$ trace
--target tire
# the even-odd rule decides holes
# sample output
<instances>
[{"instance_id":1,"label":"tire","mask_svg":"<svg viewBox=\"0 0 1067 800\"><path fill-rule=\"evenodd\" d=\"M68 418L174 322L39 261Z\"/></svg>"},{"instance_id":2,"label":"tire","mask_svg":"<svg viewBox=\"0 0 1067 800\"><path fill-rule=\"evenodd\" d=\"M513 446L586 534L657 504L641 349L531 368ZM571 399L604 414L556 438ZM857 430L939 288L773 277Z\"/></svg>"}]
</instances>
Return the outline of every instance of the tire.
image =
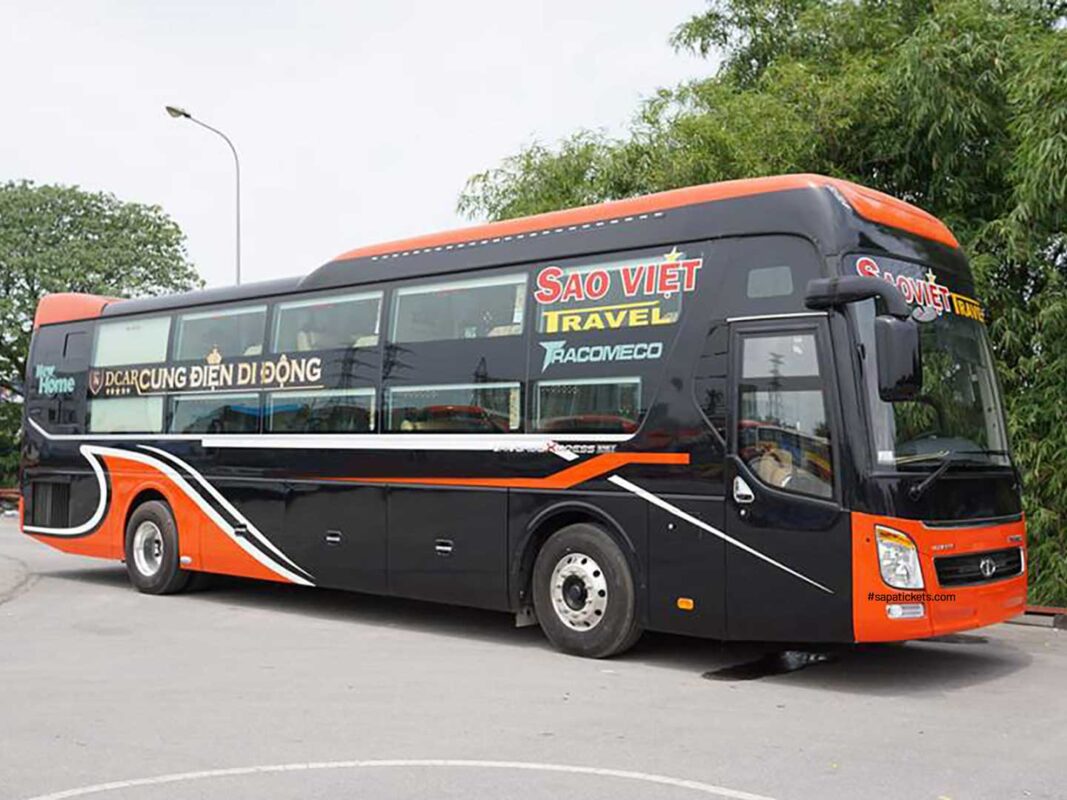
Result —
<instances>
[{"instance_id":1,"label":"tire","mask_svg":"<svg viewBox=\"0 0 1067 800\"><path fill-rule=\"evenodd\" d=\"M180 569L177 525L168 506L162 501L147 501L138 506L130 517L126 530L125 541L126 568L132 584L142 593L161 595L182 592L189 584L192 574Z\"/></svg>"},{"instance_id":2,"label":"tire","mask_svg":"<svg viewBox=\"0 0 1067 800\"><path fill-rule=\"evenodd\" d=\"M566 653L593 658L606 658L624 652L636 642L642 631L636 616L636 596L631 569L625 555L607 532L594 524L578 523L560 529L547 540L539 551L533 570L533 600L538 620L549 641L558 649Z\"/></svg>"}]
</instances>

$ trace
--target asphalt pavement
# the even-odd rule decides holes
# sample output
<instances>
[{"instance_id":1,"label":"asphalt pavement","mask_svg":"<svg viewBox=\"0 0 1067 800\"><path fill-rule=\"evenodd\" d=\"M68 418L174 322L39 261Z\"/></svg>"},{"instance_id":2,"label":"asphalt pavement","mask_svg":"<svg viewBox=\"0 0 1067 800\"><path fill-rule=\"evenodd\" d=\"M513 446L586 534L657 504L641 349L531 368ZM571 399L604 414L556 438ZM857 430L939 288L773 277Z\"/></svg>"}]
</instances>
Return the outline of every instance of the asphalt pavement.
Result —
<instances>
[{"instance_id":1,"label":"asphalt pavement","mask_svg":"<svg viewBox=\"0 0 1067 800\"><path fill-rule=\"evenodd\" d=\"M0 800L89 797L105 800L216 800L509 798L685 800L689 798L931 798L1067 798L1067 632L1009 623L936 642L842 648L800 670L775 674L775 666L801 663L771 647L647 635L632 652L611 661L591 661L557 654L534 627L517 629L508 615L395 599L224 579L197 593L167 597L142 596L129 587L122 564L63 555L18 533L13 519L0 520Z\"/></svg>"}]
</instances>

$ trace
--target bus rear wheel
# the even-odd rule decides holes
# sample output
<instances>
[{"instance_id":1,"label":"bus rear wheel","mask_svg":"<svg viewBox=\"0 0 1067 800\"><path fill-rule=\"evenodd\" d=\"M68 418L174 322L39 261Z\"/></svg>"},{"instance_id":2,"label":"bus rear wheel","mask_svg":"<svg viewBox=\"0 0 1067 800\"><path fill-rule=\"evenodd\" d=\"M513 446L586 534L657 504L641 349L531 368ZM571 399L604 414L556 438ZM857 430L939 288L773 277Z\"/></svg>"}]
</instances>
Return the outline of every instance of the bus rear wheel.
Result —
<instances>
[{"instance_id":1,"label":"bus rear wheel","mask_svg":"<svg viewBox=\"0 0 1067 800\"><path fill-rule=\"evenodd\" d=\"M634 583L628 560L608 532L593 524L577 523L561 529L552 535L541 548L534 565L532 594L538 620L549 641L563 652L593 658L604 658L619 654L633 645L642 633L637 621Z\"/></svg>"},{"instance_id":2,"label":"bus rear wheel","mask_svg":"<svg viewBox=\"0 0 1067 800\"><path fill-rule=\"evenodd\" d=\"M127 570L132 584L143 593L162 595L180 592L188 586L192 574L180 569L177 525L169 508L164 502L153 500L140 504L130 517L125 534L125 558Z\"/></svg>"}]
</instances>

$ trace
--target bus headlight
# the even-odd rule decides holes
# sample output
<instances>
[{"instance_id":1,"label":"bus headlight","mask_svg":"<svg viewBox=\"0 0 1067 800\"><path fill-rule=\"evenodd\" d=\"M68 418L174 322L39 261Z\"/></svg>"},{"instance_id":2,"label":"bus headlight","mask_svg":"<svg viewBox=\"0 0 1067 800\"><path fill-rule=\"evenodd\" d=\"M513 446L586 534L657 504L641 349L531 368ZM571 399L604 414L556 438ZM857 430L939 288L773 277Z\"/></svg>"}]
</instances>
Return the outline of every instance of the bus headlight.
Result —
<instances>
[{"instance_id":1,"label":"bus headlight","mask_svg":"<svg viewBox=\"0 0 1067 800\"><path fill-rule=\"evenodd\" d=\"M917 547L910 537L900 532L877 525L875 531L881 576L885 583L892 587L902 589L922 589L924 585L919 560Z\"/></svg>"}]
</instances>

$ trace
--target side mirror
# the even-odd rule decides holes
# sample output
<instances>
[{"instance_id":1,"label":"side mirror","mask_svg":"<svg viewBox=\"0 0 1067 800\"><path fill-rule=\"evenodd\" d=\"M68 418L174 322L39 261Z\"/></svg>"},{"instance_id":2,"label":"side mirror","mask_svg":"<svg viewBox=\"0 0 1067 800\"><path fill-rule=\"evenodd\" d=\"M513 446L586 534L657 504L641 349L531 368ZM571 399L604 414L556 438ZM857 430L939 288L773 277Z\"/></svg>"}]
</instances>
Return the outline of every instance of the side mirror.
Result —
<instances>
[{"instance_id":1,"label":"side mirror","mask_svg":"<svg viewBox=\"0 0 1067 800\"><path fill-rule=\"evenodd\" d=\"M922 391L922 371L920 333L918 324L910 319L902 319L889 315L878 315L874 321L879 396L883 401L892 402L914 400Z\"/></svg>"},{"instance_id":2,"label":"side mirror","mask_svg":"<svg viewBox=\"0 0 1067 800\"><path fill-rule=\"evenodd\" d=\"M806 293L805 302L808 308L820 310L839 307L872 298L880 298L888 314L900 318L907 318L912 311L896 286L886 281L875 277L854 275L809 280Z\"/></svg>"}]
</instances>

